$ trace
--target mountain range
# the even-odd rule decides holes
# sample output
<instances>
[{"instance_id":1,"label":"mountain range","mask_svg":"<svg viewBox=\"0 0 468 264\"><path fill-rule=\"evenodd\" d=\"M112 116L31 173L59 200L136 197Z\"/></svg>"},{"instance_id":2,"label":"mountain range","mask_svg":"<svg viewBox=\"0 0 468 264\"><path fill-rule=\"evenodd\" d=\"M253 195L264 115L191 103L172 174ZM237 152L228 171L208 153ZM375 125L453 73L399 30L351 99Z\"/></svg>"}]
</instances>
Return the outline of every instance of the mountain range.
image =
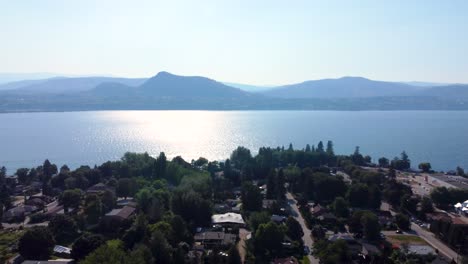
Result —
<instances>
[{"instance_id":1,"label":"mountain range","mask_svg":"<svg viewBox=\"0 0 468 264\"><path fill-rule=\"evenodd\" d=\"M454 110L468 110L468 85L460 84L433 84L418 82L410 83L375 81L360 77L344 77L336 79L329 79L306 81L301 83L272 87L257 86L219 82L205 77L197 76L180 76L165 72L161 72L150 78L80 77L60 77L32 80L24 80L0 84L0 112L35 111L113 110L128 109L159 109L256 110L277 110L281 109L294 110Z\"/></svg>"}]
</instances>

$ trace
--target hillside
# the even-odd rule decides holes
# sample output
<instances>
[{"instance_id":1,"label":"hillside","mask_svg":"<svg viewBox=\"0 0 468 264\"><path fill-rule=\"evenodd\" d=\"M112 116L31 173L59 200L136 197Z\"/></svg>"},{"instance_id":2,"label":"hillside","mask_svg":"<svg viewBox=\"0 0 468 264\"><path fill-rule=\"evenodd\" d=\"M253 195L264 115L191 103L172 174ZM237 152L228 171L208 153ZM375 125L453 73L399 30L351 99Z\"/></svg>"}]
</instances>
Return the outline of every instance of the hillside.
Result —
<instances>
[{"instance_id":1,"label":"hillside","mask_svg":"<svg viewBox=\"0 0 468 264\"><path fill-rule=\"evenodd\" d=\"M0 90L9 90L10 93L14 89L16 93L28 94L29 93L67 93L87 91L92 89L101 84L108 82L118 83L129 86L138 86L148 79L141 78L139 79L104 77L81 77L71 78L61 77L59 78L55 78L40 80L19 81L0 85Z\"/></svg>"},{"instance_id":2,"label":"hillside","mask_svg":"<svg viewBox=\"0 0 468 264\"><path fill-rule=\"evenodd\" d=\"M263 92L264 95L281 98L362 98L386 96L409 96L414 95L419 89L417 87L405 84L392 82L375 81L360 77L345 77L337 79L328 79L308 81L301 83L282 86Z\"/></svg>"},{"instance_id":3,"label":"hillside","mask_svg":"<svg viewBox=\"0 0 468 264\"><path fill-rule=\"evenodd\" d=\"M205 98L231 98L248 97L250 94L239 89L231 87L208 78L196 76L180 76L165 72L161 72L149 79L138 88L142 94L157 97L174 97L185 98L190 97L194 98L198 97Z\"/></svg>"}]
</instances>

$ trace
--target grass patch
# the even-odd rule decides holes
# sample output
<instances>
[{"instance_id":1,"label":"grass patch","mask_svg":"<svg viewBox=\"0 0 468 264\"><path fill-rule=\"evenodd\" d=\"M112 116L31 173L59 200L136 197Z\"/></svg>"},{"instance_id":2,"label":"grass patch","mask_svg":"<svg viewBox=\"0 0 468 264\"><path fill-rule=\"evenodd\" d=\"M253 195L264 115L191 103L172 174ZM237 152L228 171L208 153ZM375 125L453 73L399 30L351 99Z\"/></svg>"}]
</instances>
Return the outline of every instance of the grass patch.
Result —
<instances>
[{"instance_id":1,"label":"grass patch","mask_svg":"<svg viewBox=\"0 0 468 264\"><path fill-rule=\"evenodd\" d=\"M411 244L426 245L427 243L421 238L417 236L411 235L390 235L392 236L387 236L387 239L393 244L401 245L402 244Z\"/></svg>"},{"instance_id":2,"label":"grass patch","mask_svg":"<svg viewBox=\"0 0 468 264\"><path fill-rule=\"evenodd\" d=\"M308 256L304 256L300 261L301 264L310 264L310 260L309 260Z\"/></svg>"},{"instance_id":3,"label":"grass patch","mask_svg":"<svg viewBox=\"0 0 468 264\"><path fill-rule=\"evenodd\" d=\"M7 231L4 230L0 231L0 263L6 263L7 260L15 255L15 252L12 252L11 248L15 245L21 236L23 232L24 231Z\"/></svg>"}]
</instances>

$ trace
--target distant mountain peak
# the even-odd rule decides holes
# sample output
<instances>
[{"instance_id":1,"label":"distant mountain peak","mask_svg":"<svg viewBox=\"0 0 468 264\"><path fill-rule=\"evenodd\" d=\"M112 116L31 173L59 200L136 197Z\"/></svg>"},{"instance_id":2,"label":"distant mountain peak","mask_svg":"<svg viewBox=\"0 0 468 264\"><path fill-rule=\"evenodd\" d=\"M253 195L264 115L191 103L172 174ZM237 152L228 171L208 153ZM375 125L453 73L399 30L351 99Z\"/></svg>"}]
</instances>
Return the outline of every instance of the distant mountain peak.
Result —
<instances>
[{"instance_id":1,"label":"distant mountain peak","mask_svg":"<svg viewBox=\"0 0 468 264\"><path fill-rule=\"evenodd\" d=\"M357 76L344 76L338 79L341 80L360 80L371 81L368 79L363 77Z\"/></svg>"}]
</instances>

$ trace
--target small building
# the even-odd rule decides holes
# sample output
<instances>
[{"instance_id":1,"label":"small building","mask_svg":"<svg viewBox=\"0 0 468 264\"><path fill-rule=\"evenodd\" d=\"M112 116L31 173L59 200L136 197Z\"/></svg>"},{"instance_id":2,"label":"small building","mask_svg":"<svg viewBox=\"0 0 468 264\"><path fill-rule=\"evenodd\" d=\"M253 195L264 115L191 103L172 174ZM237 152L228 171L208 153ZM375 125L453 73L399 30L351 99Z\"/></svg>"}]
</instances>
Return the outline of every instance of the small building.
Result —
<instances>
[{"instance_id":1,"label":"small building","mask_svg":"<svg viewBox=\"0 0 468 264\"><path fill-rule=\"evenodd\" d=\"M236 243L237 237L237 235L223 232L219 232L207 231L208 232L204 232L196 233L194 237L194 241L199 243L205 247L209 248L212 247L217 247L219 246L226 247Z\"/></svg>"},{"instance_id":2,"label":"small building","mask_svg":"<svg viewBox=\"0 0 468 264\"><path fill-rule=\"evenodd\" d=\"M216 225L227 226L245 226L245 223L243 219L241 214L235 213L229 212L231 213L220 214L216 214L212 216L212 223Z\"/></svg>"},{"instance_id":3,"label":"small building","mask_svg":"<svg viewBox=\"0 0 468 264\"><path fill-rule=\"evenodd\" d=\"M136 210L134 207L128 206L124 206L124 207L112 210L104 216L107 218L111 218L121 220L126 220L128 219L135 214Z\"/></svg>"}]
</instances>

